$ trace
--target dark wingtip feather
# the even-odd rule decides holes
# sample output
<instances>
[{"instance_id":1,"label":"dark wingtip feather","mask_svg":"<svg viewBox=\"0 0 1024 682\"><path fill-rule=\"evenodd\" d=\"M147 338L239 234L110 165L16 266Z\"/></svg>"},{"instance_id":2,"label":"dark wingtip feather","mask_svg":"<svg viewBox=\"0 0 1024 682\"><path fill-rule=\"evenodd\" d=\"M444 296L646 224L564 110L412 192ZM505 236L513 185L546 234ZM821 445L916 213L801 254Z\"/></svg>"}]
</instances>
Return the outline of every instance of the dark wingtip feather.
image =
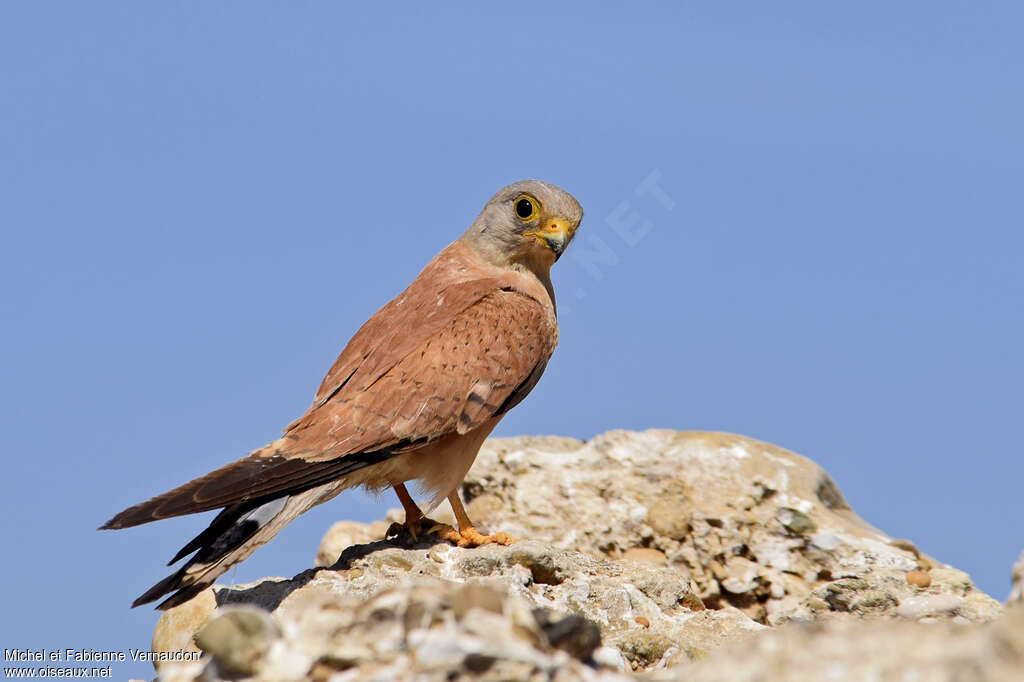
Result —
<instances>
[{"instance_id":1,"label":"dark wingtip feather","mask_svg":"<svg viewBox=\"0 0 1024 682\"><path fill-rule=\"evenodd\" d=\"M172 593L169 597L155 607L158 610L164 611L184 603L188 601L209 587L213 583L201 581L195 584L183 586L182 581L185 573L184 568L159 582L136 599L131 606L133 608L153 602L162 597Z\"/></svg>"},{"instance_id":2,"label":"dark wingtip feather","mask_svg":"<svg viewBox=\"0 0 1024 682\"><path fill-rule=\"evenodd\" d=\"M225 508L213 519L208 527L182 547L166 565L170 566L212 541L225 530L234 524L238 517L250 510L259 507L262 501L249 501L244 503Z\"/></svg>"},{"instance_id":3,"label":"dark wingtip feather","mask_svg":"<svg viewBox=\"0 0 1024 682\"><path fill-rule=\"evenodd\" d=\"M381 450L315 463L288 459L276 472L282 479L255 487L243 484L234 495L198 503L191 497L193 506L189 507L185 495L204 483L220 476L219 470L149 501L122 511L104 525L101 529L119 529L181 514L201 512L224 506L211 525L183 547L169 563L175 563L194 550L199 550L180 570L156 584L133 602L133 608L172 594L155 608L167 610L190 600L212 584L214 580L231 566L247 557L253 550L270 539L280 528L276 528L256 545L246 548L251 537L282 511L290 495L325 485L352 472L402 454L394 450ZM254 471L254 465L243 460L229 467ZM228 563L221 565L222 558L233 553ZM308 506L288 516L288 521ZM271 503L278 503L281 507L271 507ZM247 515L251 512L257 513L251 518Z\"/></svg>"},{"instance_id":4,"label":"dark wingtip feather","mask_svg":"<svg viewBox=\"0 0 1024 682\"><path fill-rule=\"evenodd\" d=\"M151 602L163 596L174 593L155 608L165 610L186 602L208 587L226 568L210 573L208 569L215 568L225 555L245 545L260 528L275 517L286 506L288 498L284 497L263 502L255 501L232 506L223 510L206 529L184 546L170 563L174 563L194 550L200 551L180 569L155 585L133 603L133 607ZM248 519L248 514L261 509L269 510L267 518Z\"/></svg>"},{"instance_id":5,"label":"dark wingtip feather","mask_svg":"<svg viewBox=\"0 0 1024 682\"><path fill-rule=\"evenodd\" d=\"M156 610L164 611L182 604L190 600L209 587L209 584L203 584L181 589L156 606Z\"/></svg>"},{"instance_id":6,"label":"dark wingtip feather","mask_svg":"<svg viewBox=\"0 0 1024 682\"><path fill-rule=\"evenodd\" d=\"M132 608L152 602L169 593L179 588L181 579L184 575L184 568L167 577L156 584L136 599L132 604Z\"/></svg>"}]
</instances>

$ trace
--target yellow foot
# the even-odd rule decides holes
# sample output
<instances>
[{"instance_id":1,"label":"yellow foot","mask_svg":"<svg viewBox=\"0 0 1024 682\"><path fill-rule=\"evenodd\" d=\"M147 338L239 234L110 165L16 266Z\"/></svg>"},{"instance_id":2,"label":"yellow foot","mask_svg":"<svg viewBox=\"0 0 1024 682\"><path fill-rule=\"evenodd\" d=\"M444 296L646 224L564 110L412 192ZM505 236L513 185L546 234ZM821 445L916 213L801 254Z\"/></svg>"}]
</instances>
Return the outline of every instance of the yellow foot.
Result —
<instances>
[{"instance_id":1,"label":"yellow foot","mask_svg":"<svg viewBox=\"0 0 1024 682\"><path fill-rule=\"evenodd\" d=\"M477 547L491 543L503 545L512 544L515 540L504 533L497 533L490 535L483 535L472 526L468 526L460 531L447 524L436 524L426 532L435 535L441 539L452 542L461 547Z\"/></svg>"}]
</instances>

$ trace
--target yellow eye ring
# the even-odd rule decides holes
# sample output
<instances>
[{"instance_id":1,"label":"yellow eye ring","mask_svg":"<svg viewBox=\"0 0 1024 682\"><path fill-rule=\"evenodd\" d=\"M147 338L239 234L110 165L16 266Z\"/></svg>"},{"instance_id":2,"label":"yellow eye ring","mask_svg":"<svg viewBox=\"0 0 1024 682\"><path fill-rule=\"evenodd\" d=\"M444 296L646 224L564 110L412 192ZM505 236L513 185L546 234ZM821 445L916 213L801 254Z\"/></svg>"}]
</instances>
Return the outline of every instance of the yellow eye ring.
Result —
<instances>
[{"instance_id":1,"label":"yellow eye ring","mask_svg":"<svg viewBox=\"0 0 1024 682\"><path fill-rule=\"evenodd\" d=\"M535 198L527 194L523 194L516 197L513 202L513 208L517 217L521 222L528 223L534 221L540 214L539 203Z\"/></svg>"}]
</instances>

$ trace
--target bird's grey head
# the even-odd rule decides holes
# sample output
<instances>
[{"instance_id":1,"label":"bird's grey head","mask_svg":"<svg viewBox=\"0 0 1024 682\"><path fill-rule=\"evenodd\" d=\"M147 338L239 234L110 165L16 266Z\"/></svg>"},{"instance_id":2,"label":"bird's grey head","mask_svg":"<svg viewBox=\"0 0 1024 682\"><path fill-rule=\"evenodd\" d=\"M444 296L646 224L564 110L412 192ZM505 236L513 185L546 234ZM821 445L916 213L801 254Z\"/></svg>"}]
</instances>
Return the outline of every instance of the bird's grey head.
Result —
<instances>
[{"instance_id":1,"label":"bird's grey head","mask_svg":"<svg viewBox=\"0 0 1024 682\"><path fill-rule=\"evenodd\" d=\"M496 264L507 265L522 264L535 270L547 270L564 252L582 220L583 210L579 203L571 194L556 186L537 180L524 180L504 187L489 200L462 239L480 253Z\"/></svg>"}]
</instances>

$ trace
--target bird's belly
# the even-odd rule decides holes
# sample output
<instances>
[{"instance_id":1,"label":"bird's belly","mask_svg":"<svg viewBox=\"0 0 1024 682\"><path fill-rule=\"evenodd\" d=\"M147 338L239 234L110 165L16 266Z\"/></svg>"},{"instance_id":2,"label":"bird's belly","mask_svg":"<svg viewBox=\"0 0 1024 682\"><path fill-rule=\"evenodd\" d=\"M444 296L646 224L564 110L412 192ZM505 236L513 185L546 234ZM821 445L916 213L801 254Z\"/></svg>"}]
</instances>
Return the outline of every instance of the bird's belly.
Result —
<instances>
[{"instance_id":1,"label":"bird's belly","mask_svg":"<svg viewBox=\"0 0 1024 682\"><path fill-rule=\"evenodd\" d=\"M441 502L460 485L471 467L483 443L502 417L497 417L486 421L479 427L463 435L452 434L432 443L383 463L379 472L380 483L367 482L368 486L376 488L415 480L423 495L422 510L427 513Z\"/></svg>"}]
</instances>

